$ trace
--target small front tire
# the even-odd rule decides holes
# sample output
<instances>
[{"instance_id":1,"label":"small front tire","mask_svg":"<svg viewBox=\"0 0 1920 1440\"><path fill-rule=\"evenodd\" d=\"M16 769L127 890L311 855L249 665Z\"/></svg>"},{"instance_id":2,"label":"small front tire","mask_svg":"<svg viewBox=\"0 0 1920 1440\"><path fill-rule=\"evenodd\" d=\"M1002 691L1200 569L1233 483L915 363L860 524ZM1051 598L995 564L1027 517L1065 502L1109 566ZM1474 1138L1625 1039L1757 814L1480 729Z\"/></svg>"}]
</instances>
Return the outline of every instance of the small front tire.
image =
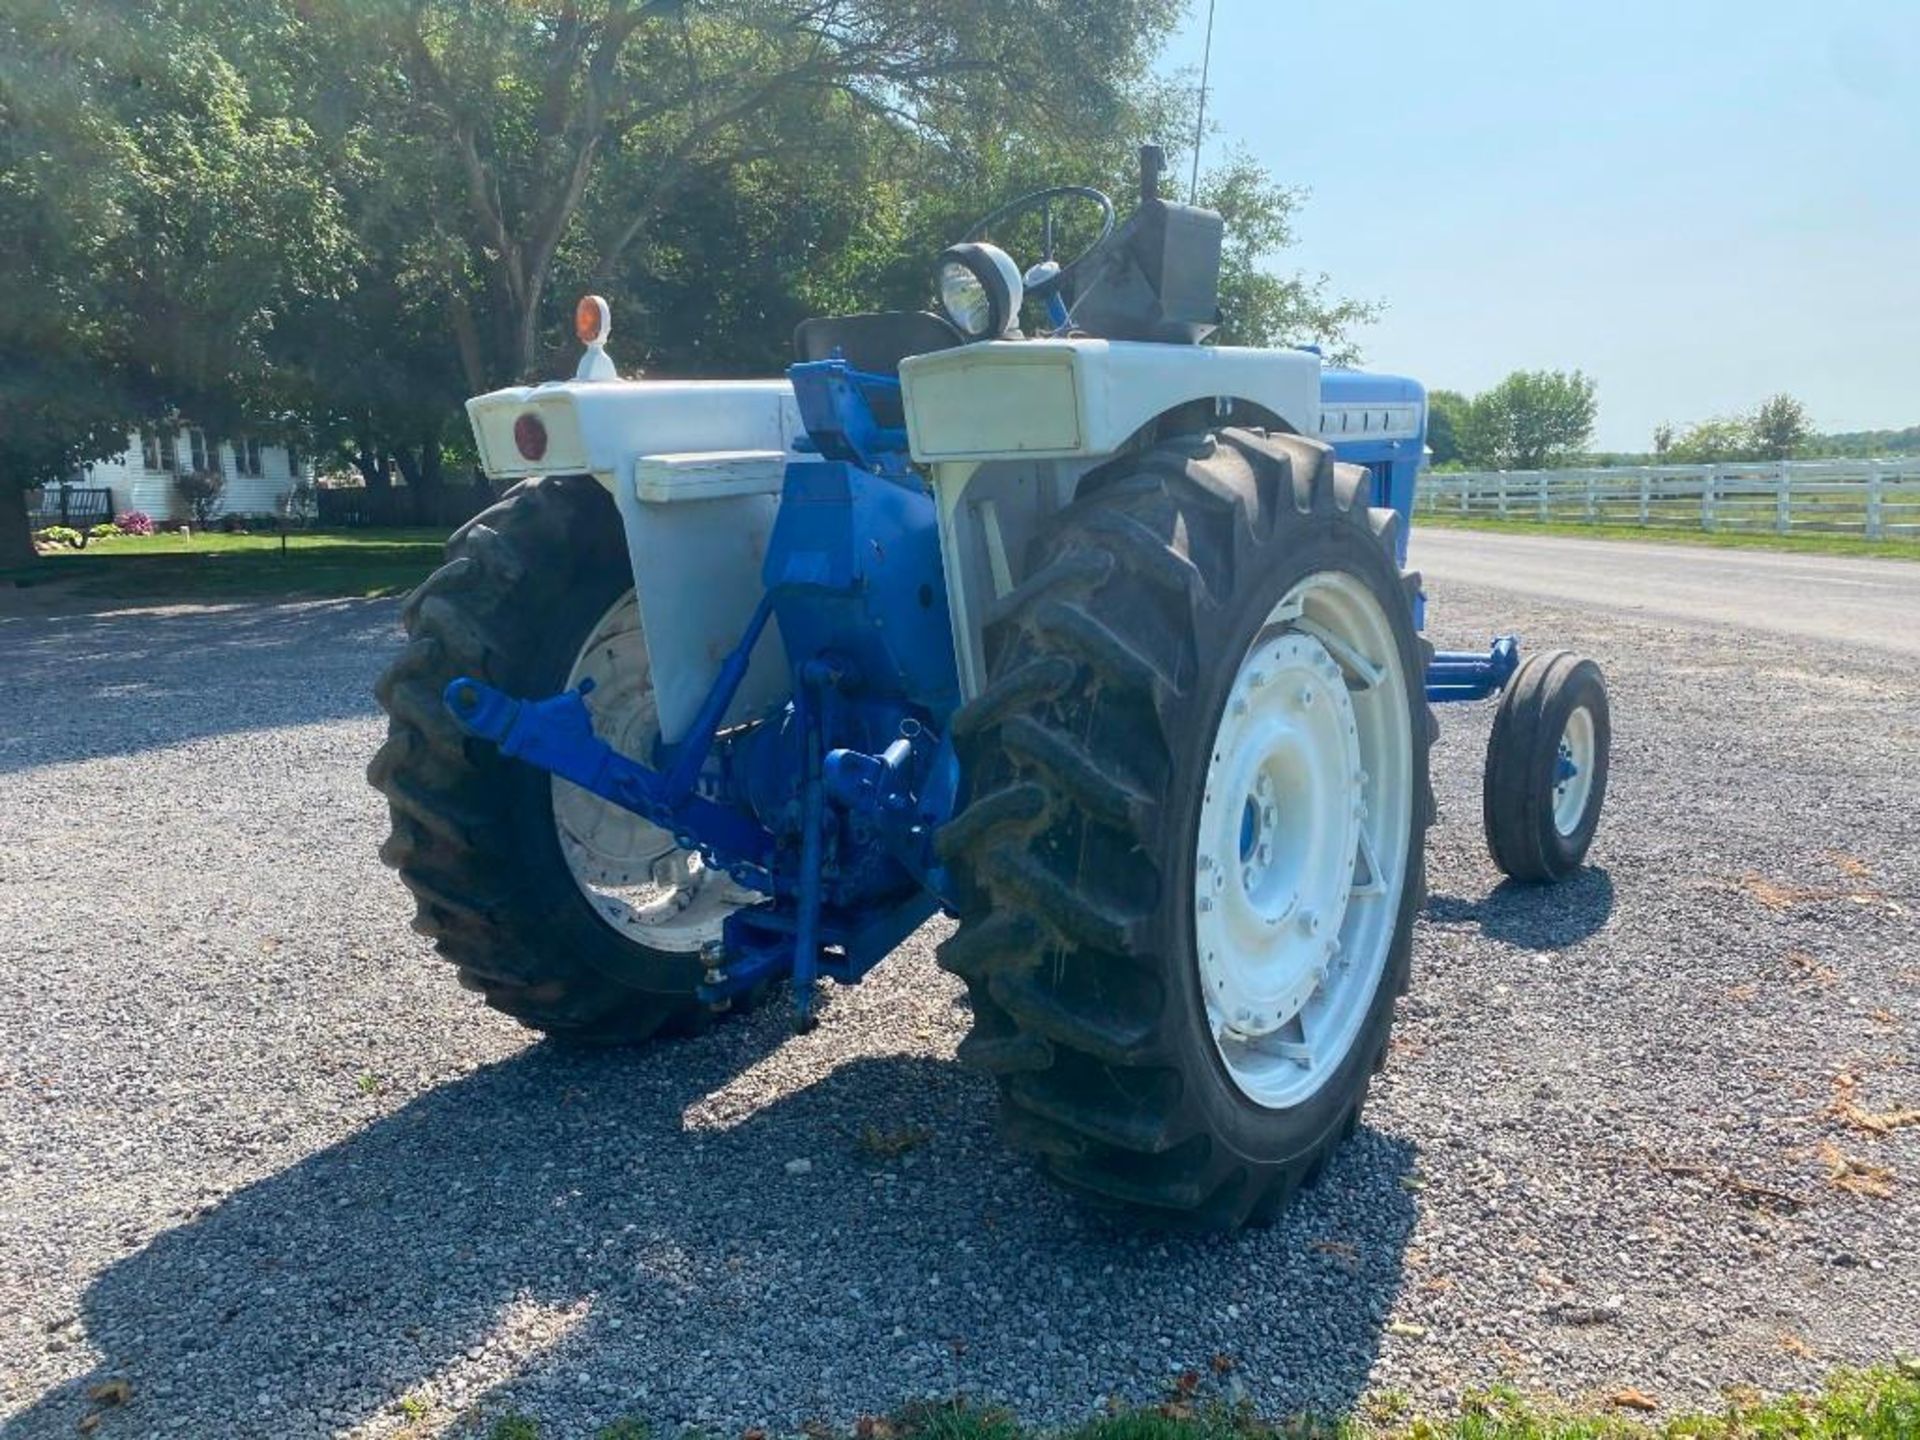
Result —
<instances>
[{"instance_id":1,"label":"small front tire","mask_svg":"<svg viewBox=\"0 0 1920 1440\"><path fill-rule=\"evenodd\" d=\"M1611 732L1609 702L1603 674L1595 662L1563 650L1529 656L1508 684L1497 711L1488 746L1483 788L1483 823L1490 853L1497 866L1513 880L1545 884L1565 879L1579 869L1594 838L1607 787Z\"/></svg>"}]
</instances>

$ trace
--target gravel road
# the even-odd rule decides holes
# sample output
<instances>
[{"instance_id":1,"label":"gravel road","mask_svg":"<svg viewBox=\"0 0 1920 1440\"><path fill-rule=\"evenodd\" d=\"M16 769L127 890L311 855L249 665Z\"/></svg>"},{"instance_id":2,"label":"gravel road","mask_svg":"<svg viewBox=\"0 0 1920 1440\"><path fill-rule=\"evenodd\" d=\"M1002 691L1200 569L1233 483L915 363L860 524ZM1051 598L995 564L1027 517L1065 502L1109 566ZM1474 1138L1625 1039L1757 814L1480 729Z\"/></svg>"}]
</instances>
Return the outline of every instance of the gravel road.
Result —
<instances>
[{"instance_id":1,"label":"gravel road","mask_svg":"<svg viewBox=\"0 0 1920 1440\"><path fill-rule=\"evenodd\" d=\"M360 602L0 618L0 1437L69 1437L94 1412L103 1438L467 1434L474 1419L519 1409L567 1440L619 1416L780 1432L964 1391L1050 1424L1082 1418L1112 1396L1156 1400L1184 1369L1272 1414L1395 1390L1436 1406L1492 1380L1581 1399L1633 1385L1668 1410L1713 1403L1724 1386L1789 1387L1920 1346L1920 1126L1872 1135L1860 1114L1920 1106L1920 679L1911 660L1875 648L1579 607L1448 578L1441 564L1430 618L1443 645L1511 629L1598 655L1615 691L1615 787L1590 870L1557 892L1501 888L1479 842L1478 789L1487 707L1443 714L1429 904L1393 1057L1360 1133L1318 1188L1268 1232L1178 1241L1120 1231L1075 1209L993 1139L989 1090L951 1062L965 1017L926 932L799 1039L771 1012L640 1056L569 1057L479 1008L407 929L408 901L373 856L385 821L360 773L381 729L367 688L394 641L395 606ZM861 1144L867 1129L925 1142L890 1159Z\"/></svg>"}]
</instances>

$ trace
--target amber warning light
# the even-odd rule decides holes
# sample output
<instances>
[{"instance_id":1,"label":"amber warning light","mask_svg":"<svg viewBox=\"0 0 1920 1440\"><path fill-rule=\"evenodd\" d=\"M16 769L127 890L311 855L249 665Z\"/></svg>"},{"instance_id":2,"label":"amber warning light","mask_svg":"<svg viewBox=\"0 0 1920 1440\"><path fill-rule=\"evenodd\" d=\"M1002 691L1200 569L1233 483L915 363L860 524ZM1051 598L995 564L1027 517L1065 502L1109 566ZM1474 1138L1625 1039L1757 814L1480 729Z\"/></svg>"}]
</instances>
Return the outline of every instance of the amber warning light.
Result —
<instances>
[{"instance_id":1,"label":"amber warning light","mask_svg":"<svg viewBox=\"0 0 1920 1440\"><path fill-rule=\"evenodd\" d=\"M603 345L609 336L611 319L610 306L605 299L597 295L586 295L581 298L576 307L575 318L576 334L581 343L588 345Z\"/></svg>"}]
</instances>

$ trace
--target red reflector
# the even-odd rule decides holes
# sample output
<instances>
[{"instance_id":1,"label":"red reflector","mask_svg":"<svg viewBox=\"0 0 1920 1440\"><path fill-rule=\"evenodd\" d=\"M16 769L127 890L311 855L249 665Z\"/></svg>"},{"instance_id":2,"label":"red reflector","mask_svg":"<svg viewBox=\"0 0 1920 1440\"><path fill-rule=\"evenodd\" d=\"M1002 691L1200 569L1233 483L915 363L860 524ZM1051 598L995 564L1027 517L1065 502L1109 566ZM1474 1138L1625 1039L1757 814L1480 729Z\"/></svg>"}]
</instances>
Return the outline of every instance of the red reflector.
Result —
<instances>
[{"instance_id":1,"label":"red reflector","mask_svg":"<svg viewBox=\"0 0 1920 1440\"><path fill-rule=\"evenodd\" d=\"M525 413L516 419L513 429L514 440L521 455L529 461L537 462L544 458L548 444L548 434L544 423L537 414Z\"/></svg>"}]
</instances>

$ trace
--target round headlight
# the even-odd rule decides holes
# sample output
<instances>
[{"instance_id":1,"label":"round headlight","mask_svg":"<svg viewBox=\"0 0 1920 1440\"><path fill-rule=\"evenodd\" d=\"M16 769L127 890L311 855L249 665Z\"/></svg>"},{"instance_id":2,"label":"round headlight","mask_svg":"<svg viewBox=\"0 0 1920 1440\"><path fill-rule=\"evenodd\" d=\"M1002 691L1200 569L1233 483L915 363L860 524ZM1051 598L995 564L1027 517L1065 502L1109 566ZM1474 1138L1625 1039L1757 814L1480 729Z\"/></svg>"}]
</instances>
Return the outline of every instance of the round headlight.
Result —
<instances>
[{"instance_id":1,"label":"round headlight","mask_svg":"<svg viewBox=\"0 0 1920 1440\"><path fill-rule=\"evenodd\" d=\"M1018 267L1007 253L989 244L976 242L952 246L941 255L936 268L936 289L941 307L956 326L970 339L995 338L1007 332L1017 320L1024 291Z\"/></svg>"}]
</instances>

